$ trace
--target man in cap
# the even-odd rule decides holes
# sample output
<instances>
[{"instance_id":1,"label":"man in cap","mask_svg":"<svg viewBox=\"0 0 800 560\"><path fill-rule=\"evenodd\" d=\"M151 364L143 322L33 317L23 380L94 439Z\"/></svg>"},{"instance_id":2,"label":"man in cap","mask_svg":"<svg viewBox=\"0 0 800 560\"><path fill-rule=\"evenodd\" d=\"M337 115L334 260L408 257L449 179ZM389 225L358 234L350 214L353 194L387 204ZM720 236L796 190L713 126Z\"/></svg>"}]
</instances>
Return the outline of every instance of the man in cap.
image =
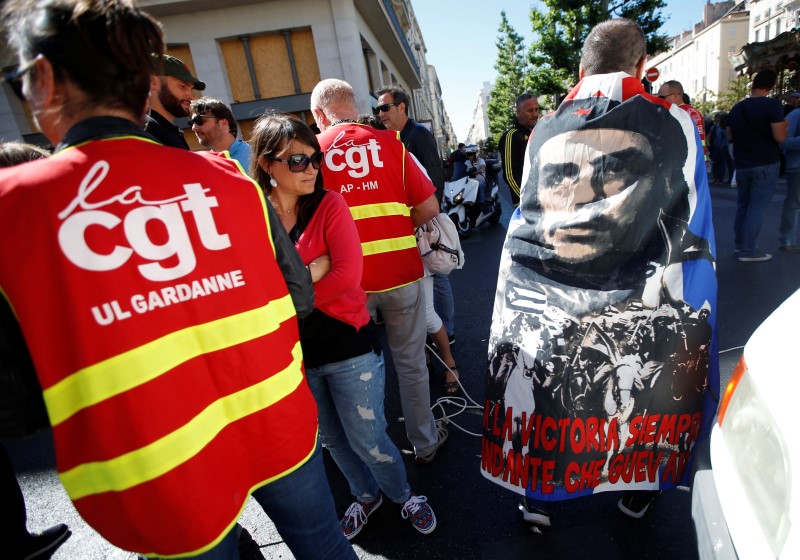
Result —
<instances>
[{"instance_id":1,"label":"man in cap","mask_svg":"<svg viewBox=\"0 0 800 560\"><path fill-rule=\"evenodd\" d=\"M180 128L172 123L175 119L189 116L190 105L194 98L193 89L203 91L207 85L194 76L186 64L178 58L165 54L160 65L162 69L161 74L151 76L150 97L150 110L145 127L147 131L160 142L165 145L189 150L188 145Z\"/></svg>"},{"instance_id":2,"label":"man in cap","mask_svg":"<svg viewBox=\"0 0 800 560\"><path fill-rule=\"evenodd\" d=\"M191 102L190 111L191 117L190 121L192 129L201 144L215 152L228 151L231 158L236 159L245 171L249 171L252 150L249 145L242 140L237 138L237 124L230 108L219 100L207 97L203 97Z\"/></svg>"}]
</instances>

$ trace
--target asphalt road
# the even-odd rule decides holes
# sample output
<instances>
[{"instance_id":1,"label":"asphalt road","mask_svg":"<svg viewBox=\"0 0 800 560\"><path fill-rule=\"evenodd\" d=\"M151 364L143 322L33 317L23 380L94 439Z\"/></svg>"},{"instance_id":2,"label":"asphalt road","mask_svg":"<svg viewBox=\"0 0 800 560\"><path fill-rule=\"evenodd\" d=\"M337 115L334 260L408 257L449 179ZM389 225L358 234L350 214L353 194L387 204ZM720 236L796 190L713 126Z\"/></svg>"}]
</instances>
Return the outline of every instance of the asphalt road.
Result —
<instances>
[{"instance_id":1,"label":"asphalt road","mask_svg":"<svg viewBox=\"0 0 800 560\"><path fill-rule=\"evenodd\" d=\"M387 369L386 412L391 436L405 454L409 478L415 493L427 495L438 517L438 529L425 537L400 518L399 508L387 503L373 515L353 544L360 558L367 559L564 559L614 560L618 559L691 560L696 558L690 513L690 495L686 488L663 494L645 518L635 522L617 512L614 494L602 494L555 504L553 511L553 528L543 535L534 534L522 521L516 507L517 497L484 480L479 471L479 438L466 432L479 432L481 416L478 408L468 409L451 420L467 431L463 432L451 424L449 440L432 465L416 466L401 422L396 379L390 365ZM781 184L769 208L761 238L761 248L776 255L772 261L761 263L738 263L733 254L732 227L736 190L723 187L712 187L718 260L719 296L718 329L722 376L726 382L741 353L741 347L759 323L788 296L800 287L800 256L777 253L777 225L785 186ZM511 206L506 203L501 225L481 228L462 244L466 255L466 268L451 275L457 310L455 355L466 391L479 404L482 400L487 343L499 257ZM74 534L52 557L56 559L136 558L108 544L80 519L67 497L53 469L52 445L46 433L24 440L7 442L27 501L30 530L39 530L63 521L70 526ZM292 558L267 517L254 503L249 503L240 522L252 533L266 559ZM351 501L344 479L326 456L330 481L338 510L343 513ZM432 381L432 399L444 396L441 372ZM457 406L446 406L447 414L458 413ZM437 407L437 417L444 413Z\"/></svg>"}]
</instances>

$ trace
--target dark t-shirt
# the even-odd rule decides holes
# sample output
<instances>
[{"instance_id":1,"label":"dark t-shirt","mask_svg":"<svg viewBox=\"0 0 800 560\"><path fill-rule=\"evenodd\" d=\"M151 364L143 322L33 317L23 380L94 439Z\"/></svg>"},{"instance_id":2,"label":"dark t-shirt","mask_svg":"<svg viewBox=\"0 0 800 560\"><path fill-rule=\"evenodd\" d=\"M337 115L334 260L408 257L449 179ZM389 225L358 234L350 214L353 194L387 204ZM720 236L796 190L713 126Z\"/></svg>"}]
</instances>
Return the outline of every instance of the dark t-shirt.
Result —
<instances>
[{"instance_id":1,"label":"dark t-shirt","mask_svg":"<svg viewBox=\"0 0 800 560\"><path fill-rule=\"evenodd\" d=\"M752 97L735 104L729 115L728 125L731 129L733 138L735 167L739 169L769 165L779 162L780 158L779 144L773 139L771 124L783 122L784 118L782 107L779 101L766 97Z\"/></svg>"}]
</instances>

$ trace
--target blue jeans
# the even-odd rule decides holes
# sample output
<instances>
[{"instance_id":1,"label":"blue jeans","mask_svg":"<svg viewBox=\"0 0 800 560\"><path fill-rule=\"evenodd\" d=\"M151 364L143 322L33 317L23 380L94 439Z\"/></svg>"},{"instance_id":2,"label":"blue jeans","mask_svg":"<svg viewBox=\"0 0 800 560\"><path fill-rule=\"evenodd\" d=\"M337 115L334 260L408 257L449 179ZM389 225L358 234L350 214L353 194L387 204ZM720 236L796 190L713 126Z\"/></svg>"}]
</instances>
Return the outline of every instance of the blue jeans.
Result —
<instances>
[{"instance_id":1,"label":"blue jeans","mask_svg":"<svg viewBox=\"0 0 800 560\"><path fill-rule=\"evenodd\" d=\"M798 228L800 224L800 171L787 171L786 175L787 185L787 193L783 205L779 234L780 242L781 245L793 245L797 244L797 238Z\"/></svg>"},{"instance_id":2,"label":"blue jeans","mask_svg":"<svg viewBox=\"0 0 800 560\"><path fill-rule=\"evenodd\" d=\"M434 302L434 309L441 319L444 325L448 336L454 336L454 331L455 312L453 295L449 275L433 274Z\"/></svg>"},{"instance_id":3,"label":"blue jeans","mask_svg":"<svg viewBox=\"0 0 800 560\"><path fill-rule=\"evenodd\" d=\"M202 554L191 557L183 556L172 558L190 558L198 560L236 560L240 559L238 547L238 535L237 528L235 525L224 538L213 548ZM146 557L153 559L158 559L162 557ZM139 560L146 558L139 555Z\"/></svg>"},{"instance_id":4,"label":"blue jeans","mask_svg":"<svg viewBox=\"0 0 800 560\"><path fill-rule=\"evenodd\" d=\"M254 491L252 495L272 521L281 536L297 560L327 559L332 560L358 558L341 529L322 460L321 448L318 444L313 456L302 466L291 474L285 476Z\"/></svg>"},{"instance_id":5,"label":"blue jeans","mask_svg":"<svg viewBox=\"0 0 800 560\"><path fill-rule=\"evenodd\" d=\"M393 502L403 504L411 494L403 461L398 449L386 432L387 427L383 408L385 379L385 370L383 357L371 352L363 355L339 362L306 369L307 380L318 406L321 441L326 447L348 481L352 493L359 502L370 502L377 499L380 489Z\"/></svg>"},{"instance_id":6,"label":"blue jeans","mask_svg":"<svg viewBox=\"0 0 800 560\"><path fill-rule=\"evenodd\" d=\"M293 472L254 491L252 495L272 521L282 538L297 560L309 560L322 559L335 560L344 559L357 560L357 556L341 530L322 460L321 447L318 443L313 454L306 463ZM235 526L218 545L205 553L191 558L198 560L239 560L237 531ZM256 452L249 460L259 460Z\"/></svg>"},{"instance_id":7,"label":"blue jeans","mask_svg":"<svg viewBox=\"0 0 800 560\"><path fill-rule=\"evenodd\" d=\"M747 168L737 168L736 173L738 197L734 226L735 242L735 249L742 255L758 253L757 240L763 221L764 210L771 200L776 189L780 163L775 163L770 165Z\"/></svg>"}]
</instances>

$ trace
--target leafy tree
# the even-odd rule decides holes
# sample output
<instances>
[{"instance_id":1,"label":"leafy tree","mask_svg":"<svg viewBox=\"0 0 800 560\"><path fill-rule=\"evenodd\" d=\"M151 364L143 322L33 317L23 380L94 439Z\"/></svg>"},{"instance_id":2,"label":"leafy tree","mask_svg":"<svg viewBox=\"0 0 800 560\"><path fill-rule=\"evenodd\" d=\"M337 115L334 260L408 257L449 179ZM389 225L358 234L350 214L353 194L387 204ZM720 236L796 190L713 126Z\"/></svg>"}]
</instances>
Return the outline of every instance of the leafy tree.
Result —
<instances>
[{"instance_id":1,"label":"leafy tree","mask_svg":"<svg viewBox=\"0 0 800 560\"><path fill-rule=\"evenodd\" d=\"M529 59L532 69L527 81L531 88L537 92L556 95L566 92L568 87L578 81L578 73L582 47L591 29L599 23L613 17L624 17L638 22L645 34L648 53L654 54L667 49L667 37L658 33L664 22L660 12L665 5L665 0L603 0L596 2L587 2L583 0L541 0L547 10L531 9L530 16L533 31L538 37L529 50Z\"/></svg>"},{"instance_id":2,"label":"leafy tree","mask_svg":"<svg viewBox=\"0 0 800 560\"><path fill-rule=\"evenodd\" d=\"M713 113L716 111L718 104L718 95L712 91L707 89L704 89L697 93L692 100L692 106L705 116ZM706 101L702 100L705 95Z\"/></svg>"},{"instance_id":3,"label":"leafy tree","mask_svg":"<svg viewBox=\"0 0 800 560\"><path fill-rule=\"evenodd\" d=\"M497 59L494 67L499 73L490 97L487 110L489 119L490 145L495 145L501 134L512 122L516 112L515 104L516 98L524 91L525 77L528 71L523 37L509 24L505 11L501 11L501 21L498 31L499 35L496 44L498 51Z\"/></svg>"},{"instance_id":4,"label":"leafy tree","mask_svg":"<svg viewBox=\"0 0 800 560\"><path fill-rule=\"evenodd\" d=\"M720 93L716 106L717 110L728 112L734 105L745 98L749 94L751 81L749 76L745 75L740 75L730 83L725 91Z\"/></svg>"}]
</instances>

